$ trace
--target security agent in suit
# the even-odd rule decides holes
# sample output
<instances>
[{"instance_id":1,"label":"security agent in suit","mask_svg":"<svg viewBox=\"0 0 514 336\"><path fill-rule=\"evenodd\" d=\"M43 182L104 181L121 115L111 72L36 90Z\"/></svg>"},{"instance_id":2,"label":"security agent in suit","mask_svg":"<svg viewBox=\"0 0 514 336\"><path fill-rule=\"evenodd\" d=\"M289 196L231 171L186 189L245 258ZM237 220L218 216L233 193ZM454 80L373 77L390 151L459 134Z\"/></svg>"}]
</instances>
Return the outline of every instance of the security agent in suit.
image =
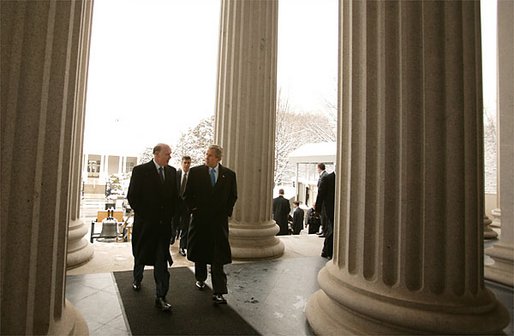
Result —
<instances>
[{"instance_id":1,"label":"security agent in suit","mask_svg":"<svg viewBox=\"0 0 514 336\"><path fill-rule=\"evenodd\" d=\"M151 161L137 166L133 169L128 191L127 198L131 207L134 211L134 220L132 234L132 250L134 258L133 283L133 288L136 292L140 290L145 265L153 265L156 290L155 306L163 311L171 311L171 306L166 300L166 295L169 289L169 282L170 276L167 265L173 263L169 248L169 244L172 232L172 219L174 215L177 203L176 169L168 165L171 154L171 149L169 145L160 143L154 147L153 152L154 157Z\"/></svg>"},{"instance_id":2,"label":"security agent in suit","mask_svg":"<svg viewBox=\"0 0 514 336\"><path fill-rule=\"evenodd\" d=\"M292 227L294 236L295 235L299 235L304 225L304 210L300 208L300 202L298 201L294 201L293 204L295 209L293 213Z\"/></svg>"},{"instance_id":3,"label":"security agent in suit","mask_svg":"<svg viewBox=\"0 0 514 336\"><path fill-rule=\"evenodd\" d=\"M321 231L319 234L320 237L325 237L327 234L328 221L326 212L325 211L323 207L322 210L319 214L321 226ZM326 170L325 171L326 167L324 163L321 162L316 165L316 170L319 176L317 184L317 185L318 190L320 186L322 181L328 174Z\"/></svg>"},{"instance_id":4,"label":"security agent in suit","mask_svg":"<svg viewBox=\"0 0 514 336\"><path fill-rule=\"evenodd\" d=\"M188 178L191 162L191 156L183 156L181 162L181 168L177 172L177 183L179 190L178 208L175 215L173 222L173 235L177 235L180 237L179 248L179 254L186 257L187 242L188 232L191 214L183 198L185 192L185 188L187 184ZM175 237L172 237L173 242Z\"/></svg>"},{"instance_id":5,"label":"security agent in suit","mask_svg":"<svg viewBox=\"0 0 514 336\"><path fill-rule=\"evenodd\" d=\"M318 214L325 210L327 217L327 225L326 229L324 245L322 251L321 256L326 258L331 259L333 255L333 236L334 218L335 196L335 173L333 172L326 175L321 181L319 187L315 205L315 209Z\"/></svg>"},{"instance_id":6,"label":"security agent in suit","mask_svg":"<svg viewBox=\"0 0 514 336\"><path fill-rule=\"evenodd\" d=\"M237 197L236 173L221 165L222 151L221 147L217 145L210 145L205 156L205 164L191 168L184 198L188 207L192 213L192 218L189 226L187 256L189 260L195 262L195 275L197 288L201 290L205 289L205 281L207 277L207 264L211 264L211 275L213 290L213 300L215 304L226 304L223 294L228 294L227 285L227 277L224 271L224 265L232 262L229 234L228 219L232 214Z\"/></svg>"},{"instance_id":7,"label":"security agent in suit","mask_svg":"<svg viewBox=\"0 0 514 336\"><path fill-rule=\"evenodd\" d=\"M291 209L289 200L284 198L284 189L279 189L279 196L273 199L272 206L272 212L273 218L279 227L280 229L277 235L289 235L288 223L288 219Z\"/></svg>"}]
</instances>

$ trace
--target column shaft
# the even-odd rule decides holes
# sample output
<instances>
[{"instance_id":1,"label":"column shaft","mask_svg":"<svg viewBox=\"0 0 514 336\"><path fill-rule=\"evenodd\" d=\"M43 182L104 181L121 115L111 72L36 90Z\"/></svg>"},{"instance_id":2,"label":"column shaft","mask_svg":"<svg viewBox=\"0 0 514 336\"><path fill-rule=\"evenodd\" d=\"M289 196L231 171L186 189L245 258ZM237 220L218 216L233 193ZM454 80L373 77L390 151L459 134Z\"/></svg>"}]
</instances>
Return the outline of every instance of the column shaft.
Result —
<instances>
[{"instance_id":1,"label":"column shaft","mask_svg":"<svg viewBox=\"0 0 514 336\"><path fill-rule=\"evenodd\" d=\"M2 84L1 99L2 155L1 256L1 291L2 295L1 324L1 334L87 334L87 327L80 315L64 297L65 281L66 240L70 207L72 135L74 120L74 93L76 81L76 59L78 55L77 41L80 37L80 22L88 1L3 1L1 5L2 27L1 35L2 43L1 60Z\"/></svg>"},{"instance_id":2,"label":"column shaft","mask_svg":"<svg viewBox=\"0 0 514 336\"><path fill-rule=\"evenodd\" d=\"M215 139L224 149L223 163L236 171L238 183L238 199L233 216L230 222L230 239L233 257L237 259L252 259L277 257L283 254L284 244L275 236L278 231L278 227L271 218L276 108L276 77L278 0L261 1L257 0L240 1L236 0L222 0L222 7L219 60L218 88Z\"/></svg>"},{"instance_id":3,"label":"column shaft","mask_svg":"<svg viewBox=\"0 0 514 336\"><path fill-rule=\"evenodd\" d=\"M483 180L481 63L478 1L424 2L400 1L341 1L340 104L339 134L337 166L335 251L334 258L319 274L320 290L311 297L307 307L307 317L315 332L321 334L404 334L499 333L508 323L508 314L483 284Z\"/></svg>"},{"instance_id":4,"label":"column shaft","mask_svg":"<svg viewBox=\"0 0 514 336\"><path fill-rule=\"evenodd\" d=\"M499 185L501 216L501 230L500 241L485 252L495 260L495 264L485 266L485 278L513 287L514 283L514 171L512 167L514 163L514 139L511 132L514 127L514 86L513 82L514 74L514 66L513 62L514 54L514 24L513 20L514 6L513 1L498 1L498 89L499 137Z\"/></svg>"},{"instance_id":5,"label":"column shaft","mask_svg":"<svg viewBox=\"0 0 514 336\"><path fill-rule=\"evenodd\" d=\"M77 51L77 57L72 67L78 69L74 73L75 77L75 89L69 92L68 108L74 111L74 115L73 124L68 126L72 129L71 173L70 190L70 212L68 232L67 263L68 268L76 267L87 262L92 258L94 251L93 246L85 236L88 232L88 228L80 218L81 185L83 140L86 94L87 73L89 58L89 49L92 19L92 1L84 2L85 7L80 16L76 17L76 20L80 20L80 25L76 25L76 34L80 37L75 39L73 48Z\"/></svg>"}]
</instances>

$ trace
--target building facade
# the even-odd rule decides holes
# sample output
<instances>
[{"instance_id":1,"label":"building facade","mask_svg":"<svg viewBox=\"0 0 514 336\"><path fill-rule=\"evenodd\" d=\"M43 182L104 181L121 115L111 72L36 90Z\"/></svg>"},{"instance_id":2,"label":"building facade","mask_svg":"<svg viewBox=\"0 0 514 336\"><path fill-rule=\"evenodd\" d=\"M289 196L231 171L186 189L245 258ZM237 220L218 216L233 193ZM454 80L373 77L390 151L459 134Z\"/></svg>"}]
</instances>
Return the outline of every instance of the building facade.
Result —
<instances>
[{"instance_id":1,"label":"building facade","mask_svg":"<svg viewBox=\"0 0 514 336\"><path fill-rule=\"evenodd\" d=\"M138 159L137 156L117 155L113 153L111 154L83 154L82 179L82 191L83 195L87 194L92 195L98 195L105 194L107 191L111 176L123 176L129 174L137 163Z\"/></svg>"}]
</instances>

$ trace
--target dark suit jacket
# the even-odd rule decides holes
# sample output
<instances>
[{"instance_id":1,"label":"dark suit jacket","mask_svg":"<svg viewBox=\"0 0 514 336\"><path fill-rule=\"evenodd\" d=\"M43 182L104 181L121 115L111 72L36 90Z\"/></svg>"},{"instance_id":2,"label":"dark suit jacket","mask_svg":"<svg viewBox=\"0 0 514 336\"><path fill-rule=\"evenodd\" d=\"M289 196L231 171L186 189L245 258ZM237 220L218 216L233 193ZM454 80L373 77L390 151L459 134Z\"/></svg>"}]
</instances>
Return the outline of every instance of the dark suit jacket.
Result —
<instances>
[{"instance_id":1,"label":"dark suit jacket","mask_svg":"<svg viewBox=\"0 0 514 336\"><path fill-rule=\"evenodd\" d=\"M293 215L293 221L292 226L293 230L293 234L299 234L302 229L303 229L304 219L304 210L298 207L294 210Z\"/></svg>"},{"instance_id":2,"label":"dark suit jacket","mask_svg":"<svg viewBox=\"0 0 514 336\"><path fill-rule=\"evenodd\" d=\"M187 206L184 200L180 195L181 183L183 171L179 168L176 175L178 193L179 193L178 201L177 210L174 217L174 224L175 230L188 228L187 227L189 223L188 216L188 212Z\"/></svg>"},{"instance_id":3,"label":"dark suit jacket","mask_svg":"<svg viewBox=\"0 0 514 336\"><path fill-rule=\"evenodd\" d=\"M321 213L322 209L326 210L326 214L331 224L335 223L334 222L335 184L335 173L333 172L321 179L315 204L315 209L317 213Z\"/></svg>"},{"instance_id":4,"label":"dark suit jacket","mask_svg":"<svg viewBox=\"0 0 514 336\"><path fill-rule=\"evenodd\" d=\"M204 165L192 167L189 172L189 176L184 198L189 209L192 213L192 217L188 234L187 256L189 260L196 262L201 262L210 264L215 263L227 264L232 262L229 238L228 218L232 215L234 205L237 199L237 194L236 173L220 164L217 181L214 187L211 184L208 166Z\"/></svg>"},{"instance_id":5,"label":"dark suit jacket","mask_svg":"<svg viewBox=\"0 0 514 336\"><path fill-rule=\"evenodd\" d=\"M134 211L134 221L132 235L132 249L136 264L154 265L155 261L156 251L159 241L165 242L166 251L162 250L170 264L172 261L168 248L171 235L171 229L172 219L176 210L178 193L177 194L176 173L176 169L170 166L166 166L164 170L165 176L165 184L161 183L160 177L153 160L146 163L134 167L131 178L127 195L128 202Z\"/></svg>"},{"instance_id":6,"label":"dark suit jacket","mask_svg":"<svg viewBox=\"0 0 514 336\"><path fill-rule=\"evenodd\" d=\"M273 199L272 210L273 218L280 228L278 235L288 235L288 217L291 210L289 201L282 196L279 196Z\"/></svg>"}]
</instances>

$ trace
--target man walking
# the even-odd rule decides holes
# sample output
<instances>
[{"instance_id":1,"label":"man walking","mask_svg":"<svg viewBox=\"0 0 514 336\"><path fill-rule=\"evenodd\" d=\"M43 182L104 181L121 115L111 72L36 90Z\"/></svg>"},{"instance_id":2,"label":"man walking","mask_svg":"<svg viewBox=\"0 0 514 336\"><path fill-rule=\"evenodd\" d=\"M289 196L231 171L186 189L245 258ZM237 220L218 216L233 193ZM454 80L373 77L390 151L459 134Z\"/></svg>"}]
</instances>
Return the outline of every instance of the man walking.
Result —
<instances>
[{"instance_id":1,"label":"man walking","mask_svg":"<svg viewBox=\"0 0 514 336\"><path fill-rule=\"evenodd\" d=\"M205 282L208 274L206 265L211 264L211 277L213 289L213 303L218 304L227 304L223 295L228 293L227 286L227 277L224 271L224 265L232 262L229 238L228 218L231 217L237 197L237 188L235 172L221 165L222 149L219 145L210 145L206 153L204 165L196 166L190 169L188 182L185 190L184 199L192 214L188 235L187 258L195 263L195 269L196 287L202 291L205 287Z\"/></svg>"},{"instance_id":2,"label":"man walking","mask_svg":"<svg viewBox=\"0 0 514 336\"><path fill-rule=\"evenodd\" d=\"M177 204L176 169L168 165L171 154L171 149L169 145L161 143L153 147L153 160L137 166L133 169L128 191L127 198L131 207L134 211L134 219L132 235L132 248L134 259L133 282L133 290L140 291L145 265L153 265L156 293L155 306L163 311L171 311L171 306L166 300L166 295L169 289L169 283L170 275L167 267L173 263L169 249L169 244L172 233L172 220Z\"/></svg>"},{"instance_id":3,"label":"man walking","mask_svg":"<svg viewBox=\"0 0 514 336\"><path fill-rule=\"evenodd\" d=\"M185 201L183 199L185 191L186 186L188 181L188 176L190 168L191 162L191 156L183 156L181 162L181 169L178 170L177 175L177 181L179 189L178 209L174 218L174 235L178 235L180 237L179 246L179 254L186 257L187 242L188 232L191 215L189 210L186 205ZM175 239L172 237L172 241Z\"/></svg>"}]
</instances>

